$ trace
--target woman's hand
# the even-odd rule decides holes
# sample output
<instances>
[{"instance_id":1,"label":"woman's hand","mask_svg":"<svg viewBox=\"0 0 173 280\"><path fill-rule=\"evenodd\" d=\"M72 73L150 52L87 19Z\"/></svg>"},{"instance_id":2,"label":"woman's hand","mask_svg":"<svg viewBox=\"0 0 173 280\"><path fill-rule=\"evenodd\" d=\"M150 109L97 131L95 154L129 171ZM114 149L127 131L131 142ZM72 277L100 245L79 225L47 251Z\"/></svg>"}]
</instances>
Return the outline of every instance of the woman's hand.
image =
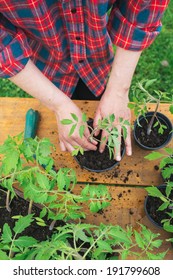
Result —
<instances>
[{"instance_id":1,"label":"woman's hand","mask_svg":"<svg viewBox=\"0 0 173 280\"><path fill-rule=\"evenodd\" d=\"M115 94L115 90L113 93L111 90L106 89L106 90L101 99L95 114L94 123L94 127L97 127L98 121L100 119L102 119L111 115L111 114L115 114L115 118L114 125L117 127L119 136L118 141L119 145L118 145L117 149L114 149L114 156L117 161L121 161L121 126L119 122L119 118L123 118L123 120L127 120L130 124L131 119L131 115L130 111L127 106L128 104L128 96L127 92L119 92ZM126 126L127 132L127 136L124 140L126 148L126 154L130 156L132 154L131 139L130 126ZM99 148L101 153L102 152L103 152L105 148L106 144L107 141L103 141ZM108 136L106 131L102 131L102 139L106 137L106 140ZM97 131L98 135L99 131Z\"/></svg>"},{"instance_id":2,"label":"woman's hand","mask_svg":"<svg viewBox=\"0 0 173 280\"><path fill-rule=\"evenodd\" d=\"M116 115L115 116L115 121L114 123L117 128L119 132L119 140L118 138L119 143L118 147L114 154L117 161L121 160L120 148L121 144L121 126L119 122L119 118L122 118L130 123L131 117L130 111L128 108L128 101L129 103L128 94L131 83L132 78L137 64L141 54L141 51L131 51L127 50L117 47L109 79L107 85L106 89L102 97L96 112L94 120L94 127L96 127L99 119L104 119L102 118L107 117L112 114ZM126 149L126 154L130 156L132 153L131 141L130 130L130 126L126 126L127 132L127 136L125 140L124 138ZM104 150L106 143L105 140L100 147L100 153ZM108 136L104 130L102 133L102 138Z\"/></svg>"},{"instance_id":3,"label":"woman's hand","mask_svg":"<svg viewBox=\"0 0 173 280\"><path fill-rule=\"evenodd\" d=\"M84 124L82 120L82 113L80 109L69 99L64 105L62 105L60 109L56 112L55 112L57 120L58 125L59 139L60 143L60 147L62 151L67 151L71 152L73 151L75 146L80 146L85 150L95 150L97 149L96 144L97 146L97 142L93 140L91 144L89 139L90 133L88 128L86 124L86 126L83 137L81 138L79 134L79 130L80 126ZM71 126L69 125L64 125L60 122L64 119L72 119L71 114L71 113L75 114L78 118L78 120L76 128L73 134L70 137L69 134Z\"/></svg>"}]
</instances>

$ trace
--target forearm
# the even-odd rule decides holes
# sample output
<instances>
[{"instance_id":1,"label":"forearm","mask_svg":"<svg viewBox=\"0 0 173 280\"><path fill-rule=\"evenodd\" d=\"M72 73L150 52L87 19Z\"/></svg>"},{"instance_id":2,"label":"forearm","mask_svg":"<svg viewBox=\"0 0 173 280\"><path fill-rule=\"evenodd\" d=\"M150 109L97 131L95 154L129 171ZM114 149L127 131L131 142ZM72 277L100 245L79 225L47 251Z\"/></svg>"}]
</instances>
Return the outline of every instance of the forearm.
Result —
<instances>
[{"instance_id":1,"label":"forearm","mask_svg":"<svg viewBox=\"0 0 173 280\"><path fill-rule=\"evenodd\" d=\"M125 50L119 47L117 47L117 48L113 63L112 68L108 82L107 86L107 90L108 92L112 92L116 95L122 94L122 92L129 94L128 93L131 83L131 82L134 72L142 51L133 51Z\"/></svg>"},{"instance_id":2,"label":"forearm","mask_svg":"<svg viewBox=\"0 0 173 280\"><path fill-rule=\"evenodd\" d=\"M60 90L48 79L44 76L38 68L33 64L31 60L29 60L29 61L23 70L16 75L10 78L11 81L29 94L34 97L40 100L42 103L55 112L59 111L62 103L69 101L69 97L68 97Z\"/></svg>"}]
</instances>

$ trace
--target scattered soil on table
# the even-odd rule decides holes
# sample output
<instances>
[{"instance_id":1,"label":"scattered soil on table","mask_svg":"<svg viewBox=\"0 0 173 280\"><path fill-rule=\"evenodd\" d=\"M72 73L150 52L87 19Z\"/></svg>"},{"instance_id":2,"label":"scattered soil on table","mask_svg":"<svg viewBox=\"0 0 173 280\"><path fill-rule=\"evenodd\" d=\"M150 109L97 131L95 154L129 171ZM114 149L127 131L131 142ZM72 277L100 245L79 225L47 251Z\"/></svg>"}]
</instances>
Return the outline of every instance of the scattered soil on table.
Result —
<instances>
[{"instance_id":1,"label":"scattered soil on table","mask_svg":"<svg viewBox=\"0 0 173 280\"><path fill-rule=\"evenodd\" d=\"M148 123L150 122L151 118L152 117L147 117L147 121L146 119L141 119L140 121L140 125L142 126L136 126L136 137L141 144L147 147L155 148L160 146L164 144L167 140L168 137L170 133L170 131L168 128L164 129L164 133L162 134L161 135L158 131L158 126L154 127L155 124L157 120L154 121L151 133L150 135L147 135L147 131ZM165 122L160 119L161 124L165 125Z\"/></svg>"},{"instance_id":2,"label":"scattered soil on table","mask_svg":"<svg viewBox=\"0 0 173 280\"><path fill-rule=\"evenodd\" d=\"M146 208L148 212L148 213L155 222L160 226L162 226L161 220L162 221L164 219L170 218L167 213L172 213L172 210L168 208L162 211L158 211L158 209L163 203L164 202L159 199L160 198L148 196L147 205L146 203ZM165 188L159 188L162 194L165 194ZM169 198L172 198L173 200L173 190ZM171 223L173 226L173 220L172 218Z\"/></svg>"}]
</instances>

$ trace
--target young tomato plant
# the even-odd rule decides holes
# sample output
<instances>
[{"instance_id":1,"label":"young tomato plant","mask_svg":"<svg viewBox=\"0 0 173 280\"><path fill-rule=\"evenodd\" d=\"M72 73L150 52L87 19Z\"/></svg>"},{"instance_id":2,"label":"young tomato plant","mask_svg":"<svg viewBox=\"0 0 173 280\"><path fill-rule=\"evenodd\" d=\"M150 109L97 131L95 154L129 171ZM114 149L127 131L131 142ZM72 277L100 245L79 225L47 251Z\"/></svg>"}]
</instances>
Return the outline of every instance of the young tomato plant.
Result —
<instances>
[{"instance_id":1,"label":"young tomato plant","mask_svg":"<svg viewBox=\"0 0 173 280\"><path fill-rule=\"evenodd\" d=\"M16 194L14 189L15 185L19 188L23 190L24 198L30 201L28 213L31 213L32 209L32 202L41 204L42 210L39 217L42 218L47 214L49 219L56 220L62 220L66 221L70 219L74 219L84 218L85 214L82 210L81 204L87 203L89 209L93 212L97 212L102 209L103 209L109 205L111 197L106 186L102 185L94 186L89 187L87 184L79 194L75 194L74 190L77 180L74 170L69 168L62 168L56 171L54 167L54 161L51 155L51 149L53 146L48 139L31 138L24 141L21 133L20 135L13 137L9 137L0 148L0 153L2 156L0 170L0 178L1 186L7 190L7 211L10 207L10 197L13 198ZM54 226L54 222L50 226L51 230Z\"/></svg>"},{"instance_id":2,"label":"young tomato plant","mask_svg":"<svg viewBox=\"0 0 173 280\"><path fill-rule=\"evenodd\" d=\"M86 126L89 128L90 133L89 140L92 142L94 140L101 143L102 142L106 141L106 137L103 137L100 141L99 139L95 137L95 132L104 130L107 132L108 136L107 144L106 144L109 150L109 154L110 158L111 159L114 154L114 149L117 148L117 150L120 143L119 144L119 139L120 139L122 135L123 137L125 140L127 136L127 126L131 126L128 120L124 120L123 118L119 118L119 123L118 123L121 127L122 131L120 136L117 128L114 123L115 123L115 115L113 114L98 121L98 124L96 128L93 128L93 126L91 126L89 121L87 121L87 118L85 113L82 114L82 119L83 123L80 125L79 130L79 134L81 138L84 136L84 133ZM64 125L71 125L71 130L70 128L69 136L71 136L74 132L77 127L78 122L78 118L75 114L71 113L71 115L72 119L64 119L60 122ZM72 155L75 156L79 153L83 154L84 153L84 149L83 148L79 146L75 146Z\"/></svg>"},{"instance_id":3,"label":"young tomato plant","mask_svg":"<svg viewBox=\"0 0 173 280\"><path fill-rule=\"evenodd\" d=\"M165 251L157 254L157 250L162 244L162 240L158 239L159 235L152 232L143 225L140 225L140 231L133 230L131 226L124 229L117 225L108 225L100 224L99 226L88 224L76 223L78 224L70 223L60 227L56 227L56 230L51 237L44 241L39 241L27 235L22 235L23 231L28 227L32 225L33 219L33 215L28 215L20 218L12 229L6 224L4 225L0 239L0 259L7 260L13 259L14 260L84 260L115 260L119 259L124 260L128 258L137 259L159 260L164 259L167 252ZM156 250L155 254L152 250Z\"/></svg>"},{"instance_id":4,"label":"young tomato plant","mask_svg":"<svg viewBox=\"0 0 173 280\"><path fill-rule=\"evenodd\" d=\"M133 109L134 113L137 118L138 124L140 126L139 120L139 116L144 116L145 118L145 114L149 111L147 105L150 103L154 103L156 104L154 112L152 117L148 124L147 129L147 135L150 135L153 127L158 127L158 130L159 134L163 134L164 131L167 127L159 121L159 117L158 119L157 114L159 108L160 102L167 102L172 103L169 96L171 96L167 93L156 90L155 91L151 93L148 89L150 85L152 85L155 81L155 79L151 80L143 80L135 85L132 89L134 94L133 97L133 103L129 103L128 108ZM171 103L170 108L170 112L173 111L173 106ZM155 118L157 121L154 123Z\"/></svg>"},{"instance_id":5,"label":"young tomato plant","mask_svg":"<svg viewBox=\"0 0 173 280\"><path fill-rule=\"evenodd\" d=\"M155 197L159 199L161 203L160 208L159 206L158 211L164 211L164 212L166 216L161 222L163 224L163 228L167 231L169 232L173 232L173 182L171 179L173 175L173 148L164 148L162 152L155 152L155 151L144 157L147 159L151 161L151 160L155 160L160 159L160 163L159 166L162 172L162 174L163 178L166 183L164 188L160 189L154 186L146 188L147 192L148 192L149 196Z\"/></svg>"},{"instance_id":6,"label":"young tomato plant","mask_svg":"<svg viewBox=\"0 0 173 280\"><path fill-rule=\"evenodd\" d=\"M165 217L161 222L165 231L172 232L173 234L173 182L169 182L169 180L166 184L164 191L163 193L159 188L153 186L149 187L146 188L147 191L150 197L151 196L157 198L160 200L161 204L157 210L159 214L159 211L164 211L165 215Z\"/></svg>"}]
</instances>

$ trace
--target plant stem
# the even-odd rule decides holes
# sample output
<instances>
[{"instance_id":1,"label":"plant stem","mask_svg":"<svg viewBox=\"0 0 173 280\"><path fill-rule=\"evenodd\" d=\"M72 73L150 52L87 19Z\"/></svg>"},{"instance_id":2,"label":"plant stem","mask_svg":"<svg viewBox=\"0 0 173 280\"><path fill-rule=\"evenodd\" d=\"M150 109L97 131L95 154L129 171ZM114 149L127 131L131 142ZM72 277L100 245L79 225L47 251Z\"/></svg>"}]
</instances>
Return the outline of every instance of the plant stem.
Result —
<instances>
[{"instance_id":1,"label":"plant stem","mask_svg":"<svg viewBox=\"0 0 173 280\"><path fill-rule=\"evenodd\" d=\"M8 212L11 212L11 209L9 205L10 205L10 192L11 194L10 190L7 191L6 202L6 208Z\"/></svg>"},{"instance_id":2,"label":"plant stem","mask_svg":"<svg viewBox=\"0 0 173 280\"><path fill-rule=\"evenodd\" d=\"M33 200L30 200L28 210L28 215L31 214L32 210Z\"/></svg>"},{"instance_id":3,"label":"plant stem","mask_svg":"<svg viewBox=\"0 0 173 280\"><path fill-rule=\"evenodd\" d=\"M56 220L53 220L50 225L49 228L49 230L53 230L54 226L55 226Z\"/></svg>"},{"instance_id":4,"label":"plant stem","mask_svg":"<svg viewBox=\"0 0 173 280\"><path fill-rule=\"evenodd\" d=\"M147 135L149 136L151 133L154 120L156 116L157 111L160 103L160 100L158 100L154 113L148 125L147 130Z\"/></svg>"}]
</instances>

